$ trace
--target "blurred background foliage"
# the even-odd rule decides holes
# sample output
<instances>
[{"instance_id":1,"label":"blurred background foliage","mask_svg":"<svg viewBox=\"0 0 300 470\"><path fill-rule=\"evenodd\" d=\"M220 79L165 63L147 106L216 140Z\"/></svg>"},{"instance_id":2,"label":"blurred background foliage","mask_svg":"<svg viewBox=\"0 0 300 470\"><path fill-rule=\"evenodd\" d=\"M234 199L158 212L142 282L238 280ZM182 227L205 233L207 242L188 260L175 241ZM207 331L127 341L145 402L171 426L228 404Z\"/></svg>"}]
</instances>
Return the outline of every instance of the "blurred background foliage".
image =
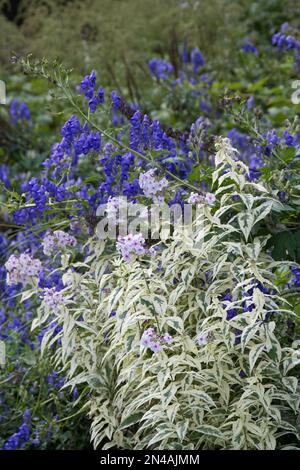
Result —
<instances>
[{"instance_id":1,"label":"blurred background foliage","mask_svg":"<svg viewBox=\"0 0 300 470\"><path fill-rule=\"evenodd\" d=\"M124 83L132 94L131 99L138 98L133 95L139 93L137 83L149 78L146 68L146 63L150 56L167 57L177 71L178 70L180 45L184 39L191 47L198 46L206 57L210 56L210 64L213 69L227 74L232 72L235 52L238 44L243 37L250 37L254 43L264 38L269 42L270 35L285 21L295 22L299 18L300 4L298 0L270 0L258 1L242 0L238 1L228 0L113 0L0 0L0 63L2 69L10 69L10 57L14 52L18 55L30 52L39 57L58 58L81 74L95 67L101 74L102 83L108 83L119 89Z\"/></svg>"}]
</instances>

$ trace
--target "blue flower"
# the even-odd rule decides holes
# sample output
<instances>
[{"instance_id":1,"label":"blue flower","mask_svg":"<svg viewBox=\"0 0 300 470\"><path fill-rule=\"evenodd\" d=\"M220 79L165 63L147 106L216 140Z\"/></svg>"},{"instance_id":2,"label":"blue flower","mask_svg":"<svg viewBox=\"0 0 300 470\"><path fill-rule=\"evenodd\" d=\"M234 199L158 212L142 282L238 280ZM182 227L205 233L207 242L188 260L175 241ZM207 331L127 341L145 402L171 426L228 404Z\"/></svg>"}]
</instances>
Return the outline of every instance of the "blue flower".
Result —
<instances>
[{"instance_id":1,"label":"blue flower","mask_svg":"<svg viewBox=\"0 0 300 470\"><path fill-rule=\"evenodd\" d=\"M27 104L25 103L20 103L15 99L11 102L10 111L11 120L14 125L16 125L19 123L27 123L30 127L32 124L31 119L31 115Z\"/></svg>"},{"instance_id":2,"label":"blue flower","mask_svg":"<svg viewBox=\"0 0 300 470\"><path fill-rule=\"evenodd\" d=\"M166 61L161 59L157 59L153 58L148 63L148 67L151 73L158 81L163 80L167 80L174 71L173 67L170 63Z\"/></svg>"},{"instance_id":3,"label":"blue flower","mask_svg":"<svg viewBox=\"0 0 300 470\"><path fill-rule=\"evenodd\" d=\"M115 111L119 109L120 109L121 105L121 100L116 91L113 90L111 93L110 98L111 96L112 107Z\"/></svg>"},{"instance_id":4,"label":"blue flower","mask_svg":"<svg viewBox=\"0 0 300 470\"><path fill-rule=\"evenodd\" d=\"M205 65L205 61L203 56L199 49L196 47L197 48L193 48L191 52L191 58L192 68L195 73L198 73L199 69Z\"/></svg>"},{"instance_id":5,"label":"blue flower","mask_svg":"<svg viewBox=\"0 0 300 470\"><path fill-rule=\"evenodd\" d=\"M246 41L242 46L241 48L244 53L249 54L253 54L257 56L259 55L258 52L257 48L249 41Z\"/></svg>"},{"instance_id":6,"label":"blue flower","mask_svg":"<svg viewBox=\"0 0 300 470\"><path fill-rule=\"evenodd\" d=\"M81 82L81 88L87 100L91 100L93 97L95 91L96 83L96 74L95 70L93 70L90 75L85 76L83 80Z\"/></svg>"}]
</instances>

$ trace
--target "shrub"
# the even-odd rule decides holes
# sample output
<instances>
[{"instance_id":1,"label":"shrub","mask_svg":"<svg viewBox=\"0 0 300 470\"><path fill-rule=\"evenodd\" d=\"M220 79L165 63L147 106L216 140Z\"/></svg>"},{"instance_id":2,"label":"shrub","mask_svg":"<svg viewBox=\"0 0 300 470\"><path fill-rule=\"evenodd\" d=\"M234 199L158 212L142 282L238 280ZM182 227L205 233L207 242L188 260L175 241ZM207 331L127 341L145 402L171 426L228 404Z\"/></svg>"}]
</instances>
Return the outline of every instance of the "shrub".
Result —
<instances>
[{"instance_id":1,"label":"shrub","mask_svg":"<svg viewBox=\"0 0 300 470\"><path fill-rule=\"evenodd\" d=\"M285 332L289 319L295 315L284 296L286 291L278 282L281 275L289 273L289 263L275 262L266 249L267 237L254 236L257 224L279 204L262 184L247 181L248 168L235 158L235 150L225 138L218 141L213 178L217 200L215 210L206 205L194 223L192 236L178 229L152 261L142 258L129 263L122 262L117 255L106 255L104 243L93 239L89 243L92 253L83 263L75 263L76 271L64 275L64 301L52 311L43 302L33 325L44 325L54 312L56 323L62 327L57 335L45 335L42 345L43 350L55 341L60 342L56 355L72 387L84 382L90 389L89 412L92 419L92 436L95 446L142 449L147 447L162 449L267 449L284 448L284 435L293 434L295 446L298 438L297 424L299 405L298 372L300 360L297 344L287 339Z\"/></svg>"}]
</instances>

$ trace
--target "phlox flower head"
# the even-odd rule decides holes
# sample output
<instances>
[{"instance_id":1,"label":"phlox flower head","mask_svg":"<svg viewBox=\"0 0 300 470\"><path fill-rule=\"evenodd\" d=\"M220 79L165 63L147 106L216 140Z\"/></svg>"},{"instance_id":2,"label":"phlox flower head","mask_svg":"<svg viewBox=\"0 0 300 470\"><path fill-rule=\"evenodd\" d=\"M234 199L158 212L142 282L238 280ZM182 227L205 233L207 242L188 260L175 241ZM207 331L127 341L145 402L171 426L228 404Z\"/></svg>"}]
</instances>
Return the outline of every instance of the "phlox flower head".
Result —
<instances>
[{"instance_id":1,"label":"phlox flower head","mask_svg":"<svg viewBox=\"0 0 300 470\"><path fill-rule=\"evenodd\" d=\"M166 332L163 336L157 335L153 327L152 327L145 330L141 338L141 344L143 347L148 348L155 353L161 350L163 345L166 344L171 344L173 341L173 337L167 333Z\"/></svg>"},{"instance_id":2,"label":"phlox flower head","mask_svg":"<svg viewBox=\"0 0 300 470\"><path fill-rule=\"evenodd\" d=\"M75 238L71 235L61 230L53 231L53 234L47 234L44 239L42 243L43 251L46 256L50 256L56 251L62 250L68 246L72 247L76 246L77 242Z\"/></svg>"},{"instance_id":3,"label":"phlox flower head","mask_svg":"<svg viewBox=\"0 0 300 470\"><path fill-rule=\"evenodd\" d=\"M117 220L118 217L119 222L124 221L126 220L127 214L127 209L134 204L130 201L128 202L125 197L112 197L110 196L107 202L106 206L106 210L107 218L109 219L113 219Z\"/></svg>"},{"instance_id":4,"label":"phlox flower head","mask_svg":"<svg viewBox=\"0 0 300 470\"><path fill-rule=\"evenodd\" d=\"M55 310L61 305L64 303L64 298L61 292L56 290L55 288L46 288L43 292L43 300L46 305L52 309Z\"/></svg>"},{"instance_id":5,"label":"phlox flower head","mask_svg":"<svg viewBox=\"0 0 300 470\"><path fill-rule=\"evenodd\" d=\"M120 198L116 197L112 197L110 196L107 203L106 207L106 211L107 217L108 219L112 218L116 218L121 204L121 202Z\"/></svg>"},{"instance_id":6,"label":"phlox flower head","mask_svg":"<svg viewBox=\"0 0 300 470\"><path fill-rule=\"evenodd\" d=\"M142 173L139 177L139 186L143 191L145 196L151 198L154 203L163 203L164 199L162 194L164 190L168 185L168 181L165 177L160 180L157 178L155 169L151 169L145 173Z\"/></svg>"},{"instance_id":7,"label":"phlox flower head","mask_svg":"<svg viewBox=\"0 0 300 470\"><path fill-rule=\"evenodd\" d=\"M130 234L126 236L122 237L118 237L118 240L116 245L117 249L121 254L123 258L127 263L133 260L135 256L139 256L145 254L147 251L145 247L144 248L145 240L140 233L134 235Z\"/></svg>"},{"instance_id":8,"label":"phlox flower head","mask_svg":"<svg viewBox=\"0 0 300 470\"><path fill-rule=\"evenodd\" d=\"M196 204L203 203L205 199L204 198L202 195L194 192L191 192L191 193L187 201L190 204Z\"/></svg>"},{"instance_id":9,"label":"phlox flower head","mask_svg":"<svg viewBox=\"0 0 300 470\"><path fill-rule=\"evenodd\" d=\"M7 284L9 285L21 283L25 286L28 284L30 284L33 278L37 278L40 271L41 271L42 267L41 261L32 257L32 256L26 253L23 253L19 256L15 255L11 255L5 264L5 266L7 273Z\"/></svg>"},{"instance_id":10,"label":"phlox flower head","mask_svg":"<svg viewBox=\"0 0 300 470\"><path fill-rule=\"evenodd\" d=\"M212 193L206 193L206 195L205 196L197 193L191 192L191 193L187 201L188 203L193 204L208 203L206 204L212 205L214 204L216 199L214 194Z\"/></svg>"}]
</instances>

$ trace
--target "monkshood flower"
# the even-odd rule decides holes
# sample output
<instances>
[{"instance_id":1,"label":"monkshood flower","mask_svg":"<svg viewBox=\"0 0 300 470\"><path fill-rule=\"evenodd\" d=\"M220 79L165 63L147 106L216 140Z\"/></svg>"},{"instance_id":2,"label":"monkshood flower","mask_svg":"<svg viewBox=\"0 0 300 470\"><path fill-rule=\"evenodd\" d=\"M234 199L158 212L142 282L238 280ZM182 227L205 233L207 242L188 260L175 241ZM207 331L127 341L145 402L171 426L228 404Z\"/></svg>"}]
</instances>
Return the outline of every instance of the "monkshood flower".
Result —
<instances>
[{"instance_id":1,"label":"monkshood flower","mask_svg":"<svg viewBox=\"0 0 300 470\"><path fill-rule=\"evenodd\" d=\"M273 129L268 131L265 137L267 142L266 148L265 149L265 153L267 156L271 155L272 150L280 143L280 140L275 130Z\"/></svg>"},{"instance_id":2,"label":"monkshood flower","mask_svg":"<svg viewBox=\"0 0 300 470\"><path fill-rule=\"evenodd\" d=\"M119 127L125 124L125 119L122 113L118 111L119 110L114 107L112 107L111 110L111 122L114 127Z\"/></svg>"},{"instance_id":3,"label":"monkshood flower","mask_svg":"<svg viewBox=\"0 0 300 470\"><path fill-rule=\"evenodd\" d=\"M205 65L205 61L203 56L198 47L194 47L191 52L191 60L193 72L198 73L199 69Z\"/></svg>"},{"instance_id":4,"label":"monkshood flower","mask_svg":"<svg viewBox=\"0 0 300 470\"><path fill-rule=\"evenodd\" d=\"M144 245L145 244L145 240L140 233L134 235L130 234L126 236L122 237L119 236L116 245L117 250L120 252L123 258L127 263L133 260L135 256L139 256L147 253L147 250Z\"/></svg>"},{"instance_id":5,"label":"monkshood flower","mask_svg":"<svg viewBox=\"0 0 300 470\"><path fill-rule=\"evenodd\" d=\"M11 255L5 264L5 267L7 271L7 285L22 283L24 286L31 283L30 282L33 278L37 278L42 268L42 265L40 260L34 258L30 255L26 253L23 253L19 256L15 255Z\"/></svg>"},{"instance_id":6,"label":"monkshood flower","mask_svg":"<svg viewBox=\"0 0 300 470\"><path fill-rule=\"evenodd\" d=\"M183 64L187 64L189 61L189 53L187 44L186 39L183 43L182 51L181 56L181 60Z\"/></svg>"},{"instance_id":7,"label":"monkshood flower","mask_svg":"<svg viewBox=\"0 0 300 470\"><path fill-rule=\"evenodd\" d=\"M61 130L61 134L64 139L69 143L72 143L77 135L82 131L81 125L79 119L74 114L63 126Z\"/></svg>"},{"instance_id":8,"label":"monkshood flower","mask_svg":"<svg viewBox=\"0 0 300 470\"><path fill-rule=\"evenodd\" d=\"M99 152L101 147L101 136L99 132L92 132L86 122L81 128L79 120L76 116L72 116L63 126L61 132L62 138L60 142L53 144L50 155L42 164L47 168L54 168L52 175L54 178L58 176L63 169L68 169L71 167L76 167L80 156L89 154L91 152Z\"/></svg>"},{"instance_id":9,"label":"monkshood flower","mask_svg":"<svg viewBox=\"0 0 300 470\"><path fill-rule=\"evenodd\" d=\"M295 146L295 141L293 137L288 130L285 130L283 137L284 139L285 144L290 147Z\"/></svg>"},{"instance_id":10,"label":"monkshood flower","mask_svg":"<svg viewBox=\"0 0 300 470\"><path fill-rule=\"evenodd\" d=\"M122 105L121 99L118 95L116 91L113 90L110 96L113 110L116 111L121 108L121 103Z\"/></svg>"},{"instance_id":11,"label":"monkshood flower","mask_svg":"<svg viewBox=\"0 0 300 470\"><path fill-rule=\"evenodd\" d=\"M205 65L205 61L203 56L199 49L196 47L197 48L193 48L191 52L191 61L193 72L198 73L199 69Z\"/></svg>"},{"instance_id":12,"label":"monkshood flower","mask_svg":"<svg viewBox=\"0 0 300 470\"><path fill-rule=\"evenodd\" d=\"M11 104L10 109L10 114L11 120L14 125L16 125L20 122L27 122L31 127L31 115L27 104L25 103L20 103L15 99L14 99Z\"/></svg>"},{"instance_id":13,"label":"monkshood flower","mask_svg":"<svg viewBox=\"0 0 300 470\"><path fill-rule=\"evenodd\" d=\"M255 100L253 95L251 95L247 100L246 106L247 104L247 109L250 110L254 107L255 103Z\"/></svg>"},{"instance_id":14,"label":"monkshood flower","mask_svg":"<svg viewBox=\"0 0 300 470\"><path fill-rule=\"evenodd\" d=\"M292 282L295 288L300 288L300 269L296 266L292 266L291 269L291 271L293 275Z\"/></svg>"},{"instance_id":15,"label":"monkshood flower","mask_svg":"<svg viewBox=\"0 0 300 470\"><path fill-rule=\"evenodd\" d=\"M163 335L157 335L154 328L151 327L144 331L144 332L141 338L141 344L143 347L151 349L155 353L161 350L163 345L166 344L170 344L173 342L173 338L170 334L166 333Z\"/></svg>"},{"instance_id":16,"label":"monkshood flower","mask_svg":"<svg viewBox=\"0 0 300 470\"><path fill-rule=\"evenodd\" d=\"M1 165L0 166L0 179L6 188L10 188L9 172L9 168L7 165L3 164Z\"/></svg>"},{"instance_id":17,"label":"monkshood flower","mask_svg":"<svg viewBox=\"0 0 300 470\"><path fill-rule=\"evenodd\" d=\"M96 73L94 69L90 75L85 76L81 83L81 88L86 99L87 99L90 111L93 113L95 112L98 106L104 103L104 91L100 85L96 93Z\"/></svg>"},{"instance_id":18,"label":"monkshood flower","mask_svg":"<svg viewBox=\"0 0 300 470\"><path fill-rule=\"evenodd\" d=\"M23 422L17 432L12 435L4 445L4 450L11 450L24 449L24 448L29 441L30 439L30 419L31 415L30 410L26 410L24 413L23 418Z\"/></svg>"},{"instance_id":19,"label":"monkshood flower","mask_svg":"<svg viewBox=\"0 0 300 470\"><path fill-rule=\"evenodd\" d=\"M174 68L173 67L170 63L166 61L161 59L157 59L153 58L148 63L148 67L151 73L158 81L163 80L167 80L172 73L174 72Z\"/></svg>"},{"instance_id":20,"label":"monkshood flower","mask_svg":"<svg viewBox=\"0 0 300 470\"><path fill-rule=\"evenodd\" d=\"M62 250L67 247L72 247L76 246L77 242L75 238L71 235L61 230L55 230L52 235L50 233L46 235L42 243L43 251L46 256L50 256L56 251Z\"/></svg>"},{"instance_id":21,"label":"monkshood flower","mask_svg":"<svg viewBox=\"0 0 300 470\"><path fill-rule=\"evenodd\" d=\"M48 385L52 388L60 388L64 385L65 381L64 378L61 378L56 370L47 375L47 381Z\"/></svg>"},{"instance_id":22,"label":"monkshood flower","mask_svg":"<svg viewBox=\"0 0 300 470\"><path fill-rule=\"evenodd\" d=\"M46 288L43 292L42 296L45 304L52 309L55 310L64 303L64 298L61 292L57 290L55 289L57 288Z\"/></svg>"},{"instance_id":23,"label":"monkshood flower","mask_svg":"<svg viewBox=\"0 0 300 470\"><path fill-rule=\"evenodd\" d=\"M282 49L287 51L295 49L300 51L300 41L296 40L293 36L289 35L286 35L280 32L278 32L272 36L272 45L278 48L278 49Z\"/></svg>"},{"instance_id":24,"label":"monkshood flower","mask_svg":"<svg viewBox=\"0 0 300 470\"><path fill-rule=\"evenodd\" d=\"M197 146L198 145L200 144L199 140L202 134L212 125L211 121L208 118L201 116L191 125L190 132L187 142L189 145L193 144Z\"/></svg>"},{"instance_id":25,"label":"monkshood flower","mask_svg":"<svg viewBox=\"0 0 300 470\"><path fill-rule=\"evenodd\" d=\"M92 70L91 74L84 77L84 78L81 83L81 88L85 96L88 100L92 99L93 96L95 91L96 83L96 74L95 70Z\"/></svg>"},{"instance_id":26,"label":"monkshood flower","mask_svg":"<svg viewBox=\"0 0 300 470\"><path fill-rule=\"evenodd\" d=\"M145 173L142 173L139 177L139 185L146 197L152 198L154 203L163 203L164 199L162 194L164 189L168 186L168 182L165 177L160 180L157 179L156 174L156 169L151 169Z\"/></svg>"},{"instance_id":27,"label":"monkshood flower","mask_svg":"<svg viewBox=\"0 0 300 470\"><path fill-rule=\"evenodd\" d=\"M290 35L284 34L285 31L289 29L289 25L285 23L281 27L281 31L273 35L272 40L272 45L276 47L280 51L284 51L286 52L293 51L294 55L294 63L297 73L300 69L300 41L296 39Z\"/></svg>"},{"instance_id":28,"label":"monkshood flower","mask_svg":"<svg viewBox=\"0 0 300 470\"><path fill-rule=\"evenodd\" d=\"M241 48L243 52L249 54L249 53L258 56L258 51L256 47L249 41L245 41Z\"/></svg>"},{"instance_id":29,"label":"monkshood flower","mask_svg":"<svg viewBox=\"0 0 300 470\"><path fill-rule=\"evenodd\" d=\"M234 309L227 309L225 308L227 307L227 303L225 304L223 304L223 308L226 309L226 315L226 319L229 320L230 320L236 316L237 312L237 310L233 308ZM229 303L232 302L232 296L230 292L226 292L221 298L221 300Z\"/></svg>"},{"instance_id":30,"label":"monkshood flower","mask_svg":"<svg viewBox=\"0 0 300 470\"><path fill-rule=\"evenodd\" d=\"M89 102L89 107L91 112L94 113L99 105L100 105L104 103L104 92L102 87L100 86L96 94Z\"/></svg>"},{"instance_id":31,"label":"monkshood flower","mask_svg":"<svg viewBox=\"0 0 300 470\"><path fill-rule=\"evenodd\" d=\"M26 194L26 202L34 202L35 206L16 210L14 214L14 218L15 222L21 225L34 225L37 219L44 216L45 209L49 198L54 198L61 203L68 195L65 184L55 184L46 178L39 179L37 178L32 178L28 183L24 183L21 187L22 192Z\"/></svg>"}]
</instances>

